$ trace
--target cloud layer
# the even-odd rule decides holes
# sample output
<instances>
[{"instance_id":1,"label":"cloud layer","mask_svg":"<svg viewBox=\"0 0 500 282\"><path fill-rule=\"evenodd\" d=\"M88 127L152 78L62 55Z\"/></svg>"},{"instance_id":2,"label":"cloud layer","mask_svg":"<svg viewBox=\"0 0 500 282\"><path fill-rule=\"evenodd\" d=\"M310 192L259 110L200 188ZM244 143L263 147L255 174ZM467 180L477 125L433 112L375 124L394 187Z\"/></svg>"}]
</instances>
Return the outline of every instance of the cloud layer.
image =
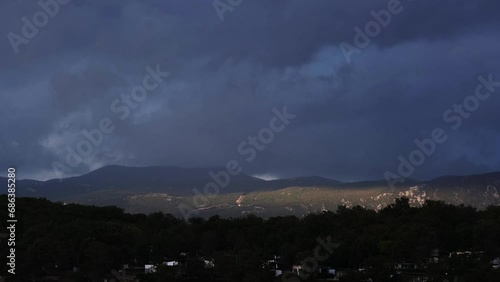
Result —
<instances>
[{"instance_id":1,"label":"cloud layer","mask_svg":"<svg viewBox=\"0 0 500 282\"><path fill-rule=\"evenodd\" d=\"M6 1L0 4L0 32L4 36L0 43L0 97L3 106L0 112L0 158L4 167L17 166L21 178L49 179L56 176L51 165L55 162L65 164L68 146L74 149L85 137L81 131L96 129L103 118L110 118L116 127L81 165L74 167L68 174L79 174L109 164L136 165L173 165L189 167L220 166L233 159L240 161L246 173L271 177L285 177L303 175L320 175L342 180L382 179L386 171L397 172L400 155L407 157L416 148L413 140L429 138L433 129L443 127L449 138L414 172L413 178L431 178L439 175L480 173L500 169L499 88L455 131L443 119L443 113L474 93L478 82L477 77L491 75L500 82L500 19L497 15L500 4L493 1L401 1L402 12L392 16L390 24L348 63L340 47L342 41L354 45L355 27L363 28L373 17L370 12L385 9L391 1L243 1L220 19L211 1L94 1L72 0L59 9L29 42L20 44L16 54L7 34L12 33L22 36L23 16L30 20L42 9L35 1ZM238 152L238 144L268 125L274 108L286 106L297 118L248 164ZM110 105L143 83L146 66L156 67L171 74L122 120Z\"/></svg>"}]
</instances>

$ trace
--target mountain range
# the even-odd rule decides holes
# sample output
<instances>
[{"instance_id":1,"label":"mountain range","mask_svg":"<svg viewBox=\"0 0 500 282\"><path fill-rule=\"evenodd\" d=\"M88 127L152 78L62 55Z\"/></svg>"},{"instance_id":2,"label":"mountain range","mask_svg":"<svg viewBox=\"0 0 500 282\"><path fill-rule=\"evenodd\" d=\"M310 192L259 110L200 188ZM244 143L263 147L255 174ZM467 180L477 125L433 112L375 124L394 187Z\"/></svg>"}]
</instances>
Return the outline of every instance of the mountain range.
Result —
<instances>
[{"instance_id":1,"label":"mountain range","mask_svg":"<svg viewBox=\"0 0 500 282\"><path fill-rule=\"evenodd\" d=\"M391 189L385 181L343 182L317 176L300 177L274 180L264 180L241 173L235 176L230 176L227 186L219 188L217 195L206 195L202 192L206 184L214 181L210 173L222 172L222 168L184 168L169 166L139 167L107 166L84 175L62 179L54 179L46 181L26 180L17 180L16 191L17 197L42 197L55 201L95 205L116 205L130 212L141 212L146 213L160 211L178 216L185 215L211 216L216 214L224 216L238 216L251 213L266 217L271 216L292 214L300 216L313 212L336 209L339 205L352 206L358 205L372 209L380 209L392 203L395 199L403 196L408 197L413 205L422 205L427 200L441 200L448 203L469 205L482 209L490 205L499 205L500 171L479 175L457 176L445 176L426 181L407 180ZM7 182L6 178L0 176L0 182L4 188Z\"/></svg>"}]
</instances>

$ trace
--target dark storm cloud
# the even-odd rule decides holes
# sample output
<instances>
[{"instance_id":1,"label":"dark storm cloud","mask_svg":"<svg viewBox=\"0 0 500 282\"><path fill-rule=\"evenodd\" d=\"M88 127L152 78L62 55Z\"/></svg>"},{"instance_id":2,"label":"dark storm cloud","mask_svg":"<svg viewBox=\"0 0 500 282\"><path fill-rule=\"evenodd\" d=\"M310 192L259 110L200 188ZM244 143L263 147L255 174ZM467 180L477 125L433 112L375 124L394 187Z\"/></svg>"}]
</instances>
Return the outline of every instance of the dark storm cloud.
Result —
<instances>
[{"instance_id":1,"label":"dark storm cloud","mask_svg":"<svg viewBox=\"0 0 500 282\"><path fill-rule=\"evenodd\" d=\"M103 96L110 91L112 87L120 85L120 77L115 74L114 71L109 69L108 66L94 65L90 66L83 66L83 69L74 71L66 69L60 70L59 73L54 74L50 82L52 89L54 106L65 112L75 110L78 106L87 104L94 99L104 98Z\"/></svg>"},{"instance_id":2,"label":"dark storm cloud","mask_svg":"<svg viewBox=\"0 0 500 282\"><path fill-rule=\"evenodd\" d=\"M21 176L40 178L54 177L51 165L54 161L65 163L66 146L74 148L84 137L81 131L96 129L103 118L113 119L116 129L70 174L77 174L109 164L142 165L219 166L232 159L244 161L237 149L239 144L268 125L274 107L280 109L285 105L298 117L262 151L252 163L243 163L247 173L276 176L317 174L345 180L380 179L386 170L397 170L399 155L407 156L415 147L414 140L428 138L434 128L441 127L447 130L450 139L436 149L436 153L417 169L414 177L426 178L444 174L466 174L500 169L500 129L498 125L499 89L455 131L441 118L445 111L474 93L478 75L494 74L500 80L498 3L491 1L402 1L403 12L393 16L390 24L348 64L338 45L343 42L353 44L355 26L362 28L373 18L369 11L386 9L389 1L244 1L220 21L211 1L72 1L60 7L59 12L26 44L19 45L19 54L15 53L7 37L8 32L22 34L22 17L32 18L41 8L33 1L4 1L0 10L0 31L5 37L0 43L0 95L3 105L0 115L0 158L9 165L17 165ZM112 102L142 83L146 66L157 66L172 74L123 120L111 108Z\"/></svg>"}]
</instances>

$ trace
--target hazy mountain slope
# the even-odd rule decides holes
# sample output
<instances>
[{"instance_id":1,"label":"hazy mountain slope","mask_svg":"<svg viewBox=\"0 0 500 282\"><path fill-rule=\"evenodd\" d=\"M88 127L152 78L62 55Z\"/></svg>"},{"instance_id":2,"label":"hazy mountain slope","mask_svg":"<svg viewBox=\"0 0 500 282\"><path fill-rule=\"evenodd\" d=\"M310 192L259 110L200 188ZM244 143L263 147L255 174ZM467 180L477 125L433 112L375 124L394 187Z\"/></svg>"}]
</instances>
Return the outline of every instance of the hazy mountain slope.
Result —
<instances>
[{"instance_id":1,"label":"hazy mountain slope","mask_svg":"<svg viewBox=\"0 0 500 282\"><path fill-rule=\"evenodd\" d=\"M133 190L137 192L159 192L180 194L180 195L193 193L192 189L197 188L202 190L205 185L214 180L208 175L212 171L217 172L222 169L214 168L215 169L206 168L183 168L167 166L139 167L107 166L81 176L66 178L61 180L55 179L44 181L22 180L18 182L18 196L41 197L46 197L50 199L57 200L65 197L72 196L104 190L112 189L121 190ZM229 191L236 191L240 192L266 188L266 181L243 174L235 176L232 176L228 185L224 190Z\"/></svg>"},{"instance_id":2,"label":"hazy mountain slope","mask_svg":"<svg viewBox=\"0 0 500 282\"><path fill-rule=\"evenodd\" d=\"M179 205L188 206L190 211L194 211L193 215L207 217L217 214L224 216L240 216L245 214L252 213L265 217L291 214L301 216L314 212L319 212L323 210L336 210L339 205L350 207L358 205L366 208L378 210L392 203L396 197L409 197L411 205L418 206L423 205L426 200L441 200L449 203L470 205L482 209L490 205L500 205L500 199L498 193L474 192L468 192L463 189L455 191L447 191L443 189L434 190L419 185L410 187L402 187L392 190L386 186L373 186L365 188L353 189L349 187L291 187L268 191L257 191L246 193L233 193L221 194L202 202L193 195L186 196L174 195L163 193L136 193L132 191L103 191L67 198L66 201L85 204L106 205L117 205L132 213L161 211L178 216L184 215ZM184 214L188 211L184 208Z\"/></svg>"},{"instance_id":3,"label":"hazy mountain slope","mask_svg":"<svg viewBox=\"0 0 500 282\"><path fill-rule=\"evenodd\" d=\"M394 199L404 196L410 198L410 202L415 205L422 205L427 199L442 200L449 203L470 205L480 208L500 204L500 172L466 176L446 176L423 182L407 180L392 190L385 181L367 181L347 183L315 176L267 181L243 174L231 178L228 186L220 189L220 193L215 197L200 200L192 190L197 187L201 192L206 184L214 180L209 176L210 171L217 172L221 169L196 168L190 169L174 167L132 167L108 166L81 176L58 180L41 181L23 180L17 182L17 196L46 197L51 200L96 205L117 205L131 212L146 212L163 211L180 216L179 203L203 216L218 214L230 216L236 216L247 213L256 213L266 216L289 214L301 215L326 209L336 209L338 205L352 206L357 205L373 209L380 209L393 202ZM6 188L6 178L0 178L0 182Z\"/></svg>"},{"instance_id":4,"label":"hazy mountain slope","mask_svg":"<svg viewBox=\"0 0 500 282\"><path fill-rule=\"evenodd\" d=\"M294 186L323 186L334 187L342 184L342 182L335 180L330 179L317 176L307 176L305 177L300 177L284 179L271 180L266 184L271 188L282 188Z\"/></svg>"}]
</instances>

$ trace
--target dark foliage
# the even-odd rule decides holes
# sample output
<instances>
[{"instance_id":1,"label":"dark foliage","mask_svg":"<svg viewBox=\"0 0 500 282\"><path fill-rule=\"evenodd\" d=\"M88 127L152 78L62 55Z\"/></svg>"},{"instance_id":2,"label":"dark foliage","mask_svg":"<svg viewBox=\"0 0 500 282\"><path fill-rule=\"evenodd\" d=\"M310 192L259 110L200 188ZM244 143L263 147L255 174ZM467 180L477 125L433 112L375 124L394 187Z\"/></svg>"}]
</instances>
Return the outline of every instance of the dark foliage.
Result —
<instances>
[{"instance_id":1,"label":"dark foliage","mask_svg":"<svg viewBox=\"0 0 500 282\"><path fill-rule=\"evenodd\" d=\"M329 236L331 241L340 245L318 264L348 270L341 281L360 281L370 278L374 281L404 281L393 266L403 262L411 262L420 265L418 269L433 281L452 280L458 276L463 281L495 281L500 274L489 266L490 261L500 255L500 207L490 207L482 212L468 206L456 206L437 201L429 201L419 208L411 207L405 198L397 199L395 203L378 212L360 207L349 208L341 207L336 211L309 215L303 218L289 216L264 219L251 215L245 217L228 219L215 216L209 219L193 218L187 221L163 213L143 214L128 214L115 207L96 207L70 204L54 203L44 199L18 198L17 203L17 268L16 281L42 281L42 277L59 276L63 281L94 281L112 278L112 270L119 270L125 265L159 264L169 260L180 260L185 266L182 270L161 266L156 273L139 275L140 281L273 281L270 269L263 262L280 255L280 267L287 269L309 257L314 257L319 238L326 241ZM481 255L451 258L448 254L457 251L470 251ZM215 268L205 268L201 258L214 259ZM439 261L428 264L430 256L439 249ZM1 247L3 260L7 251L6 242L2 242ZM6 209L0 209L0 218L6 218ZM6 263L0 265L1 273L6 273ZM0 196L0 201L6 204L6 196ZM300 281L294 280L279 279L279 281Z\"/></svg>"}]
</instances>

